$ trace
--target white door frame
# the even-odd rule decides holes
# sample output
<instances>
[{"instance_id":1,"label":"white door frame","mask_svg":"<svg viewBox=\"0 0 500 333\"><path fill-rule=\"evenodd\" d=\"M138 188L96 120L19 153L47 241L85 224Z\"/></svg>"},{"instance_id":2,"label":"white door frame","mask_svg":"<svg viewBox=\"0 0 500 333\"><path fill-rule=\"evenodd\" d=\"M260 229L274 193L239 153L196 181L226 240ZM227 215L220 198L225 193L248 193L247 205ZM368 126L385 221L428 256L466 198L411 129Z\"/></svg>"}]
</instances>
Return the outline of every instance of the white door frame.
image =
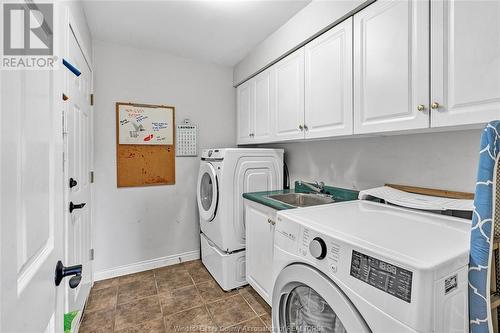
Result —
<instances>
[{"instance_id":1,"label":"white door frame","mask_svg":"<svg viewBox=\"0 0 500 333\"><path fill-rule=\"evenodd\" d=\"M69 39L73 35L79 46L91 74L91 92L93 92L93 71L90 54L82 42L82 38L77 25L76 21L69 8L66 8L64 27L64 57L67 57L69 53ZM69 156L68 151L67 136L65 133L64 138L64 157L65 155L63 180L64 188L64 203L63 207L64 211L64 259L66 263L69 260L68 255L67 241L68 237L68 224L71 218L68 210L69 204L69 189L68 185L69 177L68 162L67 157ZM90 151L90 169L93 170L94 164L94 152L93 145L94 141L93 110L93 106L90 104ZM90 210L90 229L91 235L90 244L90 248L93 248L93 229L94 213L92 204L94 200L94 193L92 183L90 186L90 202L88 206ZM68 307L69 287L67 284L65 288L64 307L65 312L69 311ZM74 320L77 332L79 325L83 311L80 311ZM66 93L68 89L68 81L64 75L63 90ZM68 108L68 104L64 105L65 121L66 123ZM91 270L91 280L93 285L93 261L90 262Z\"/></svg>"}]
</instances>

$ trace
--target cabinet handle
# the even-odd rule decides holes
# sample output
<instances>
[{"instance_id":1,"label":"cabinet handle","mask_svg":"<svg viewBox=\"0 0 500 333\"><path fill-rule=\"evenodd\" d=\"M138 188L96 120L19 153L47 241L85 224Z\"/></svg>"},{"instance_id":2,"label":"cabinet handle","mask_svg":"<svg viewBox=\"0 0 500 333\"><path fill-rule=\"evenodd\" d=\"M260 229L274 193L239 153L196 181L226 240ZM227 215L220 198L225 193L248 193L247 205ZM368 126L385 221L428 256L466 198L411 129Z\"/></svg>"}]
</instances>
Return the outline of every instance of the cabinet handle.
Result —
<instances>
[{"instance_id":1,"label":"cabinet handle","mask_svg":"<svg viewBox=\"0 0 500 333\"><path fill-rule=\"evenodd\" d=\"M417 110L421 112L425 110L425 106L423 104L419 104L417 107Z\"/></svg>"},{"instance_id":2,"label":"cabinet handle","mask_svg":"<svg viewBox=\"0 0 500 333\"><path fill-rule=\"evenodd\" d=\"M308 131L308 126L306 125L304 125L304 130L307 131Z\"/></svg>"},{"instance_id":3,"label":"cabinet handle","mask_svg":"<svg viewBox=\"0 0 500 333\"><path fill-rule=\"evenodd\" d=\"M303 131L304 127L301 125L299 125L299 130L302 131Z\"/></svg>"},{"instance_id":4,"label":"cabinet handle","mask_svg":"<svg viewBox=\"0 0 500 333\"><path fill-rule=\"evenodd\" d=\"M440 104L436 102L433 102L431 105L431 109L438 109L440 106Z\"/></svg>"},{"instance_id":5,"label":"cabinet handle","mask_svg":"<svg viewBox=\"0 0 500 333\"><path fill-rule=\"evenodd\" d=\"M273 219L268 218L268 223L272 225L275 225L275 221L271 220Z\"/></svg>"},{"instance_id":6,"label":"cabinet handle","mask_svg":"<svg viewBox=\"0 0 500 333\"><path fill-rule=\"evenodd\" d=\"M249 136L250 137L254 137L254 133L250 133Z\"/></svg>"}]
</instances>

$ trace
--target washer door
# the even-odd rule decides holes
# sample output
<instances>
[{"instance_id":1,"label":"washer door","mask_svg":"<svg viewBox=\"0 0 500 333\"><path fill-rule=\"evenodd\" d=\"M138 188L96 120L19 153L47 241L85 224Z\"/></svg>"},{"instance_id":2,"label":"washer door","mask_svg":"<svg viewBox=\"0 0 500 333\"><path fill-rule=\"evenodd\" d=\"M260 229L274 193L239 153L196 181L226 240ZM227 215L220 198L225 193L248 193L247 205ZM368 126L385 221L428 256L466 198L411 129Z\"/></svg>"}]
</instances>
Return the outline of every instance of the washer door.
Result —
<instances>
[{"instance_id":1,"label":"washer door","mask_svg":"<svg viewBox=\"0 0 500 333\"><path fill-rule=\"evenodd\" d=\"M200 216L204 220L208 221L212 221L215 217L218 201L218 183L215 169L211 163L206 162L200 165L200 171L198 181L198 191L197 198Z\"/></svg>"},{"instance_id":2,"label":"washer door","mask_svg":"<svg viewBox=\"0 0 500 333\"><path fill-rule=\"evenodd\" d=\"M317 270L309 266L301 264L293 264L283 269L277 278L274 288L272 304L273 318L273 332L292 333L366 333L371 332L366 323L354 306L334 282Z\"/></svg>"}]
</instances>

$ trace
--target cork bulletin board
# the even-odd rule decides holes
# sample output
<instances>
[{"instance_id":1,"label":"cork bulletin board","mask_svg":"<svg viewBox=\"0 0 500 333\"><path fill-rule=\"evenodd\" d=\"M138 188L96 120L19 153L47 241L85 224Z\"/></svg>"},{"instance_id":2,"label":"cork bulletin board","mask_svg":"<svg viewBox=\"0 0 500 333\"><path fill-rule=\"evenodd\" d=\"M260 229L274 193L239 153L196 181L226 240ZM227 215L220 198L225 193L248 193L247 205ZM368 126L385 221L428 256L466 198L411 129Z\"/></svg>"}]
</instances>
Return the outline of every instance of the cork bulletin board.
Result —
<instances>
[{"instance_id":1,"label":"cork bulletin board","mask_svg":"<svg viewBox=\"0 0 500 333\"><path fill-rule=\"evenodd\" d=\"M175 128L175 108L171 106L126 103L117 102L116 107L116 141L117 163L117 187L124 187L166 185L175 185L175 148L174 144Z\"/></svg>"}]
</instances>

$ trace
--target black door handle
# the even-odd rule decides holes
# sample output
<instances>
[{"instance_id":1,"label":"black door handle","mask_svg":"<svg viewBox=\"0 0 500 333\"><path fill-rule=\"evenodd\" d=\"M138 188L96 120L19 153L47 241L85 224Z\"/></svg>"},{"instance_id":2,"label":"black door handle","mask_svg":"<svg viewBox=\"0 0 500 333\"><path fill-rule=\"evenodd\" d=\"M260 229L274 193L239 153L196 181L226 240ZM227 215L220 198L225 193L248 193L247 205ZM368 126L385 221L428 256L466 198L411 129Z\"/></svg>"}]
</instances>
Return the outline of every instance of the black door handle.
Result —
<instances>
[{"instance_id":1,"label":"black door handle","mask_svg":"<svg viewBox=\"0 0 500 333\"><path fill-rule=\"evenodd\" d=\"M87 204L85 203L75 204L72 202L70 202L69 210L71 214L73 211L73 210L77 209L81 209Z\"/></svg>"},{"instance_id":2,"label":"black door handle","mask_svg":"<svg viewBox=\"0 0 500 333\"><path fill-rule=\"evenodd\" d=\"M69 283L70 288L73 289L77 287L80 283L82 278L81 274L78 274L70 278Z\"/></svg>"},{"instance_id":3,"label":"black door handle","mask_svg":"<svg viewBox=\"0 0 500 333\"><path fill-rule=\"evenodd\" d=\"M55 274L55 286L59 286L63 278L69 276L73 276L69 282L69 286L73 289L77 287L81 281L82 265L77 265L66 267L63 265L61 261L58 261L56 265Z\"/></svg>"},{"instance_id":4,"label":"black door handle","mask_svg":"<svg viewBox=\"0 0 500 333\"><path fill-rule=\"evenodd\" d=\"M75 179L71 178L70 177L69 183L69 187L71 188L75 187L78 183Z\"/></svg>"}]
</instances>

